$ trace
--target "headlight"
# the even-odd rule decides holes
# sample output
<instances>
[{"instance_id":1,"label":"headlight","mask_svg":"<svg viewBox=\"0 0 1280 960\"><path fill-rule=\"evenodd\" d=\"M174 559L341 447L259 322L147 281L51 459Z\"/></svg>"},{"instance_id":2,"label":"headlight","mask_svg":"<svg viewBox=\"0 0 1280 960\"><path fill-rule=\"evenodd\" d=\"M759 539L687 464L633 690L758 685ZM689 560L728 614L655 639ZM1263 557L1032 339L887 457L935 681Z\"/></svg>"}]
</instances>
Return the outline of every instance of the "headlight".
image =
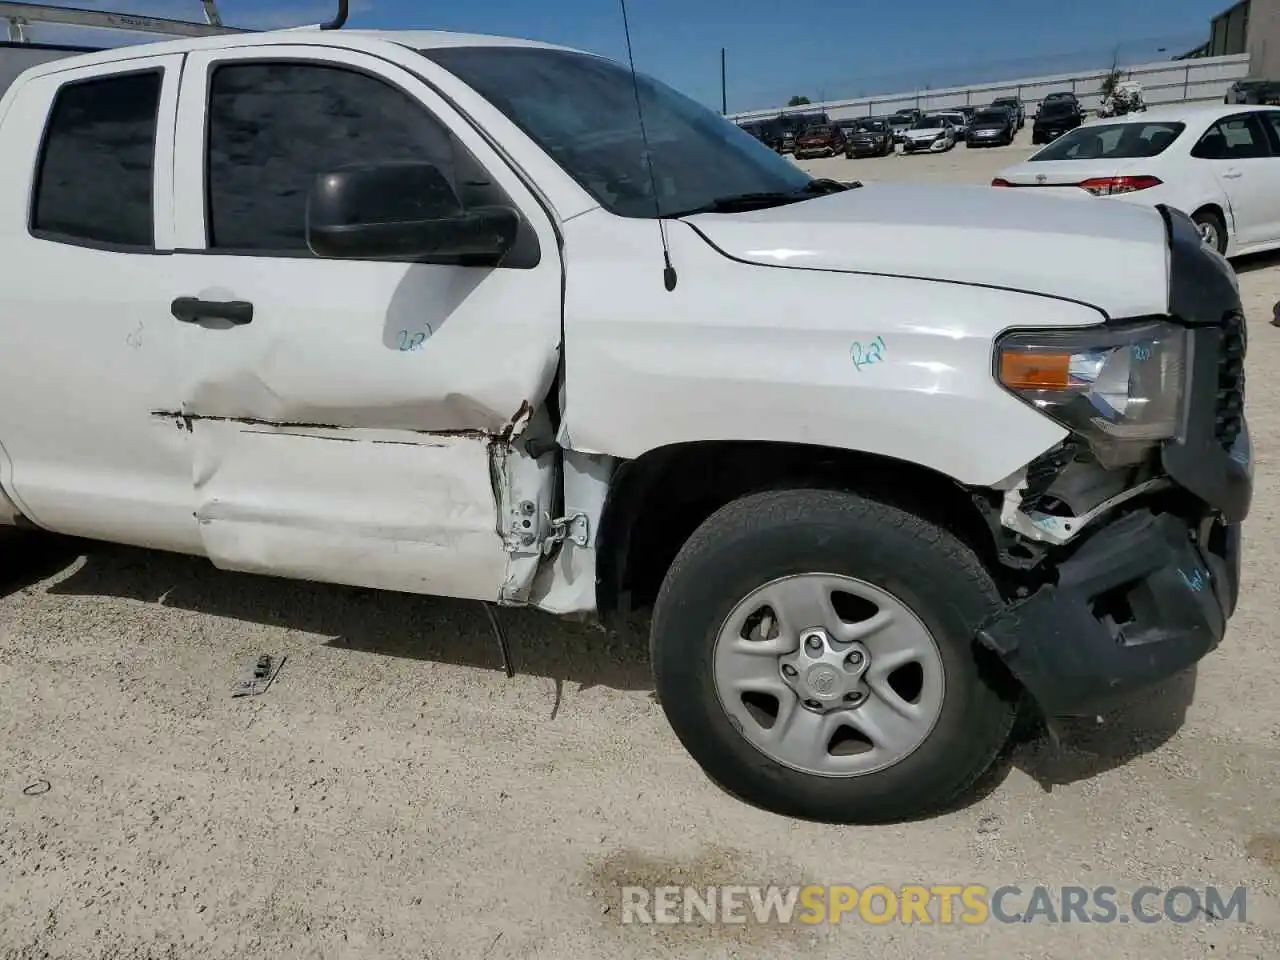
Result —
<instances>
[{"instance_id":1,"label":"headlight","mask_svg":"<svg viewBox=\"0 0 1280 960\"><path fill-rule=\"evenodd\" d=\"M1187 351L1185 329L1159 320L1116 329L1020 332L1004 336L997 345L997 376L1002 386L1085 439L1102 465L1109 468L1139 463L1157 442L1175 436L1180 423Z\"/></svg>"}]
</instances>

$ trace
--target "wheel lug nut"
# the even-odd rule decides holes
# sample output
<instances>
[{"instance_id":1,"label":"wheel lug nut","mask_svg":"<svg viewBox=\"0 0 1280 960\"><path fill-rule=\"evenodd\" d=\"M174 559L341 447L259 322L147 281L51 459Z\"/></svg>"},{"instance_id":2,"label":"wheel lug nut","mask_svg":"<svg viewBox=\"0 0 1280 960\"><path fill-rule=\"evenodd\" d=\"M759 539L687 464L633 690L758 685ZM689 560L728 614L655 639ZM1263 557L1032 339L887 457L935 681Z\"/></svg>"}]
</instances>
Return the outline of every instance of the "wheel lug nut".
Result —
<instances>
[{"instance_id":1,"label":"wheel lug nut","mask_svg":"<svg viewBox=\"0 0 1280 960\"><path fill-rule=\"evenodd\" d=\"M793 678L797 676L798 672L795 667L789 664L784 664L781 669L784 676L789 678Z\"/></svg>"},{"instance_id":2,"label":"wheel lug nut","mask_svg":"<svg viewBox=\"0 0 1280 960\"><path fill-rule=\"evenodd\" d=\"M853 703L860 703L865 698L864 694L858 691L854 691L845 695L846 702Z\"/></svg>"},{"instance_id":3,"label":"wheel lug nut","mask_svg":"<svg viewBox=\"0 0 1280 960\"><path fill-rule=\"evenodd\" d=\"M851 667L858 667L863 663L864 657L860 651L854 650L848 654L846 661Z\"/></svg>"},{"instance_id":4,"label":"wheel lug nut","mask_svg":"<svg viewBox=\"0 0 1280 960\"><path fill-rule=\"evenodd\" d=\"M815 700L803 700L804 706L812 710L820 710L822 707L821 703Z\"/></svg>"},{"instance_id":5,"label":"wheel lug nut","mask_svg":"<svg viewBox=\"0 0 1280 960\"><path fill-rule=\"evenodd\" d=\"M815 634L816 635L810 635L806 641L805 645L808 650L812 652L818 652L822 650L823 646L822 638Z\"/></svg>"}]
</instances>

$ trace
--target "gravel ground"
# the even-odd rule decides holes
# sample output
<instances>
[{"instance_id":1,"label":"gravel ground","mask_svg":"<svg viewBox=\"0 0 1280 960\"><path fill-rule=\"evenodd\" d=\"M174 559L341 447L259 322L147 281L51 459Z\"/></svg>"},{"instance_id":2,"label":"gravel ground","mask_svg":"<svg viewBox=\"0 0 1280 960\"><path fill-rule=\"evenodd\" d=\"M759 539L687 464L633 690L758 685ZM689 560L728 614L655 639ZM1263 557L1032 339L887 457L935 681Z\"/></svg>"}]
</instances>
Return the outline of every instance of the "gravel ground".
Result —
<instances>
[{"instance_id":1,"label":"gravel ground","mask_svg":"<svg viewBox=\"0 0 1280 960\"><path fill-rule=\"evenodd\" d=\"M1244 597L1224 646L1192 673L1104 722L1079 729L1079 745L1058 751L1042 740L1018 746L972 805L938 819L885 829L836 828L777 819L726 797L704 779L670 734L649 687L642 622L611 636L530 613L503 611L520 675L504 680L482 610L475 605L224 574L197 560L109 546L49 542L16 545L6 552L0 629L0 958L23 958L567 958L855 956L874 949L876 957L1176 958L1280 956L1280 680L1270 627L1279 592L1264 573L1277 562L1279 492L1269 456L1280 433L1280 381L1264 374L1280 353L1280 332L1264 323L1280 293L1280 257L1238 264L1252 321L1250 413L1260 475L1248 531ZM953 883L1143 886L1248 886L1248 920L1175 924L919 926L625 926L619 923L618 886L768 882ZM988 151L806 164L828 177L982 182L1030 150L1021 145ZM274 687L258 699L227 696L244 660L262 651L289 657Z\"/></svg>"}]
</instances>

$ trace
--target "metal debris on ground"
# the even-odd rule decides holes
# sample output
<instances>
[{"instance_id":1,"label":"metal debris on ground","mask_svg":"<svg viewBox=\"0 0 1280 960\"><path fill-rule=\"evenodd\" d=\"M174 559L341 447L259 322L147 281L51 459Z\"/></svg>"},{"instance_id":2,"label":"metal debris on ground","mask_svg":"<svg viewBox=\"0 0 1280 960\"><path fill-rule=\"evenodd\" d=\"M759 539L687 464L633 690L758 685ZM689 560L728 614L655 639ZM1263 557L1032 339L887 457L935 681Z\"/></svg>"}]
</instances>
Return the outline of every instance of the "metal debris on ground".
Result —
<instances>
[{"instance_id":1,"label":"metal debris on ground","mask_svg":"<svg viewBox=\"0 0 1280 960\"><path fill-rule=\"evenodd\" d=\"M264 654L248 662L232 693L232 697L255 696L266 692L278 673L286 658L282 656L277 658Z\"/></svg>"}]
</instances>

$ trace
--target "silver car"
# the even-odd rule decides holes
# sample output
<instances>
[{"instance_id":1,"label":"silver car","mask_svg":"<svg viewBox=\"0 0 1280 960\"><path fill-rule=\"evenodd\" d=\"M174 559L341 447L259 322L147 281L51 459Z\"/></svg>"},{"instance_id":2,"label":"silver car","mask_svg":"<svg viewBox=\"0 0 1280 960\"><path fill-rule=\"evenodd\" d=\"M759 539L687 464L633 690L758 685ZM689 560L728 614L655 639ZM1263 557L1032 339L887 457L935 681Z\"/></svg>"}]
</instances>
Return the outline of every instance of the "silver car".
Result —
<instances>
[{"instance_id":1,"label":"silver car","mask_svg":"<svg viewBox=\"0 0 1280 960\"><path fill-rule=\"evenodd\" d=\"M966 136L968 128L968 119L964 113L957 111L934 111L929 114L930 117L936 117L947 120L951 124L954 129L958 139L962 139Z\"/></svg>"}]
</instances>

